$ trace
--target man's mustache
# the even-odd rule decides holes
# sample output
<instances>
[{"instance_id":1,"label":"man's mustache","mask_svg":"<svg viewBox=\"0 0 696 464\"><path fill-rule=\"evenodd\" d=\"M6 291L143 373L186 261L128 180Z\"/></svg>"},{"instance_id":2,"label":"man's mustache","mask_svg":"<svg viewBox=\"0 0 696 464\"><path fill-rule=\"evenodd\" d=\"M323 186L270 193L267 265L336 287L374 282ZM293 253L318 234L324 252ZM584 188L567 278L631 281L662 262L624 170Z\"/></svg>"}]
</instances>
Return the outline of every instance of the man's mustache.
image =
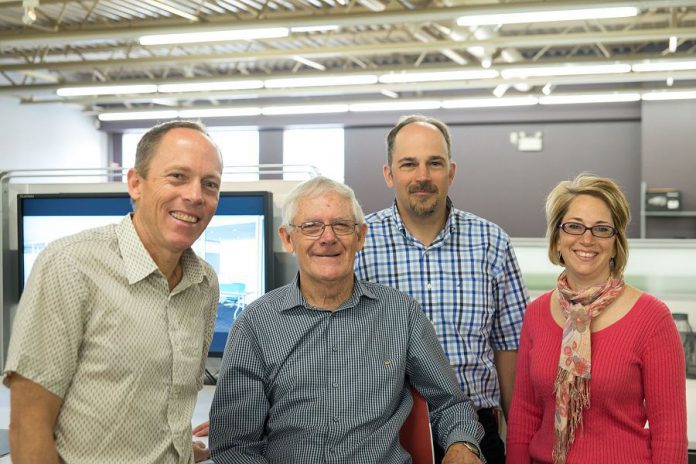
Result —
<instances>
[{"instance_id":1,"label":"man's mustache","mask_svg":"<svg viewBox=\"0 0 696 464\"><path fill-rule=\"evenodd\" d=\"M436 193L438 189L435 185L429 182L419 182L409 187L408 192L410 193L423 192L432 193Z\"/></svg>"}]
</instances>

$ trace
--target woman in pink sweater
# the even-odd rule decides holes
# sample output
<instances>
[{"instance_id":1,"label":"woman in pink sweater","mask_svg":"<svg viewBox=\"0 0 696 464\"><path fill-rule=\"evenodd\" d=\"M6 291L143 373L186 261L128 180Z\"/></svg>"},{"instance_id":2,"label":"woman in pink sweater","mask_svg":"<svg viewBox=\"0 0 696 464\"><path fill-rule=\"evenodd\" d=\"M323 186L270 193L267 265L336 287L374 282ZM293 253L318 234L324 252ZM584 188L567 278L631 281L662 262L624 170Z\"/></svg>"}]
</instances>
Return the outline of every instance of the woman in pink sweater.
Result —
<instances>
[{"instance_id":1,"label":"woman in pink sweater","mask_svg":"<svg viewBox=\"0 0 696 464\"><path fill-rule=\"evenodd\" d=\"M645 463L685 464L687 460L685 360L679 335L668 308L659 299L623 283L623 272L628 256L626 230L630 215L625 196L611 179L581 175L572 181L560 182L548 196L546 206L548 249L550 261L565 267L558 279L556 289L540 296L527 307L520 340L515 388L509 417L507 439L507 464L550 463L636 464Z\"/></svg>"}]
</instances>

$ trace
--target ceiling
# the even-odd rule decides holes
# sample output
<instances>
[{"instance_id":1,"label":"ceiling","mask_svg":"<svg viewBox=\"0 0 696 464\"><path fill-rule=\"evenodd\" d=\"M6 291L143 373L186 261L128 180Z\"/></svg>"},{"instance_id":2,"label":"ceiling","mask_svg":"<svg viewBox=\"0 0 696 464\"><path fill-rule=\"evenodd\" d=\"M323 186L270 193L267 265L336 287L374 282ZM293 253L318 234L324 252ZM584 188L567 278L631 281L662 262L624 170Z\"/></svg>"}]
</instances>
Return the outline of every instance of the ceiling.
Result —
<instances>
[{"instance_id":1,"label":"ceiling","mask_svg":"<svg viewBox=\"0 0 696 464\"><path fill-rule=\"evenodd\" d=\"M595 94L601 92L645 92L651 90L696 89L696 48L696 0L603 1L363 0L0 0L0 95L16 96L23 104L51 103L76 105L93 114L121 111L220 109L234 109L250 115L291 106L299 111L313 104L423 103L476 98L494 99L504 94L505 98ZM142 45L139 38L154 34L271 29L286 33L283 37L194 43ZM540 22L543 12L590 7L639 7L639 15L623 18ZM457 25L457 18L488 14L528 12L535 14L535 21L518 24ZM280 78L323 77L355 79L357 83L310 81L300 84ZM683 62L683 69L639 70L640 63ZM101 95L70 95L70 88L102 85ZM571 65L617 65L624 68L581 71L566 72ZM558 74L536 76L532 69L555 67L564 66ZM204 88L169 88L168 84L206 84ZM140 89L114 90L113 85L148 85ZM413 73L448 73L444 80ZM489 76L474 75L484 70Z\"/></svg>"}]
</instances>

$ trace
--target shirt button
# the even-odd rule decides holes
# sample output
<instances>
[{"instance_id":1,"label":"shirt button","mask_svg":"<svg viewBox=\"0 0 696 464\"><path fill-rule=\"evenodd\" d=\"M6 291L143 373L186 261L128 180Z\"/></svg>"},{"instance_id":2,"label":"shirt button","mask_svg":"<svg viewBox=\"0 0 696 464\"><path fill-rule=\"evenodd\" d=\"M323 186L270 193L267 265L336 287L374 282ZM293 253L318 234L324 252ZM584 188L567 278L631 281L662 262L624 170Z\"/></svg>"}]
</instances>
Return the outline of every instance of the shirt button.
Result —
<instances>
[{"instance_id":1,"label":"shirt button","mask_svg":"<svg viewBox=\"0 0 696 464\"><path fill-rule=\"evenodd\" d=\"M339 423L339 418L336 416L333 417L333 422L337 423L338 421Z\"/></svg>"},{"instance_id":2,"label":"shirt button","mask_svg":"<svg viewBox=\"0 0 696 464\"><path fill-rule=\"evenodd\" d=\"M426 289L428 290L432 290L433 287L431 283L427 283L426 285Z\"/></svg>"},{"instance_id":3,"label":"shirt button","mask_svg":"<svg viewBox=\"0 0 696 464\"><path fill-rule=\"evenodd\" d=\"M331 348L333 352L338 352L338 347L334 345L335 346L331 346L333 347Z\"/></svg>"},{"instance_id":4,"label":"shirt button","mask_svg":"<svg viewBox=\"0 0 696 464\"><path fill-rule=\"evenodd\" d=\"M339 387L339 383L337 382L333 382L332 385L334 388L338 388Z\"/></svg>"}]
</instances>

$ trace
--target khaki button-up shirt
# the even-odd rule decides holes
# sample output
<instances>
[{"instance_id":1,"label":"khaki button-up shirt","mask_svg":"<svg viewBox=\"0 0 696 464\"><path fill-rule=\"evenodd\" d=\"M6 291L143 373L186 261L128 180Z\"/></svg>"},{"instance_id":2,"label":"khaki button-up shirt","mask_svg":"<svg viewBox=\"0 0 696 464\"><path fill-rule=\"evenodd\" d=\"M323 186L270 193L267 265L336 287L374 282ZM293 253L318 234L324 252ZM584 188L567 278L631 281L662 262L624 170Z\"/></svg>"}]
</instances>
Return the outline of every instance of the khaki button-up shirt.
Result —
<instances>
[{"instance_id":1,"label":"khaki button-up shirt","mask_svg":"<svg viewBox=\"0 0 696 464\"><path fill-rule=\"evenodd\" d=\"M38 257L20 302L12 335L4 375L15 372L43 386L63 400L55 429L57 449L62 460L68 464L179 463L193 462L190 423L197 393L201 387L205 361L214 326L219 291L217 278L212 268L189 249L182 255L183 279L173 290L169 290L167 281L143 246L128 215L118 224L90 230L53 242Z\"/></svg>"}]
</instances>

